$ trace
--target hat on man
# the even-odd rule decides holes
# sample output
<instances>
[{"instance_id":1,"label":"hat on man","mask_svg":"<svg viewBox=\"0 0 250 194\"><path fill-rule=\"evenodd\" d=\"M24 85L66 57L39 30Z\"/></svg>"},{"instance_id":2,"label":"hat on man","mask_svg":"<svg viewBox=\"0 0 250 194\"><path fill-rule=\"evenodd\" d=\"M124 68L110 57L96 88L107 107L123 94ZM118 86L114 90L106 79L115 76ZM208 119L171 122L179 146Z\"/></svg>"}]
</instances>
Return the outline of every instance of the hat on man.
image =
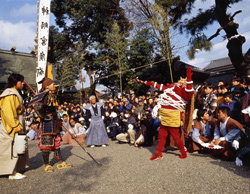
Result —
<instances>
[{"instance_id":1,"label":"hat on man","mask_svg":"<svg viewBox=\"0 0 250 194\"><path fill-rule=\"evenodd\" d=\"M81 117L79 118L79 122L84 121L84 119L85 118Z\"/></svg>"},{"instance_id":2,"label":"hat on man","mask_svg":"<svg viewBox=\"0 0 250 194\"><path fill-rule=\"evenodd\" d=\"M113 112L112 112L110 116L111 117L116 118L117 117L117 113Z\"/></svg>"},{"instance_id":3,"label":"hat on man","mask_svg":"<svg viewBox=\"0 0 250 194\"><path fill-rule=\"evenodd\" d=\"M139 97L138 102L142 102L144 101L140 98Z\"/></svg>"},{"instance_id":4,"label":"hat on man","mask_svg":"<svg viewBox=\"0 0 250 194\"><path fill-rule=\"evenodd\" d=\"M122 101L124 102L128 102L128 99L127 98L123 98Z\"/></svg>"}]
</instances>

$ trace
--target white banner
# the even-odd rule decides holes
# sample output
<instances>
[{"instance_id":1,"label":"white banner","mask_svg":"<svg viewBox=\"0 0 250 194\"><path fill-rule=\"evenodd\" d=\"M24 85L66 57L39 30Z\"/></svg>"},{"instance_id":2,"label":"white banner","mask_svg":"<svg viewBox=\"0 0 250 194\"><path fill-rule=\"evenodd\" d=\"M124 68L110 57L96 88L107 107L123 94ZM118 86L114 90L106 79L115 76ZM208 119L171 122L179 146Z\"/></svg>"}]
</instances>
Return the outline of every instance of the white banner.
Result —
<instances>
[{"instance_id":1,"label":"white banner","mask_svg":"<svg viewBox=\"0 0 250 194\"><path fill-rule=\"evenodd\" d=\"M40 90L42 85L37 83L39 82L45 77L47 61L48 50L49 34L49 26L50 6L50 0L40 0L39 11L38 33L38 50L37 54L38 62L36 72L36 78L37 88L37 92Z\"/></svg>"}]
</instances>

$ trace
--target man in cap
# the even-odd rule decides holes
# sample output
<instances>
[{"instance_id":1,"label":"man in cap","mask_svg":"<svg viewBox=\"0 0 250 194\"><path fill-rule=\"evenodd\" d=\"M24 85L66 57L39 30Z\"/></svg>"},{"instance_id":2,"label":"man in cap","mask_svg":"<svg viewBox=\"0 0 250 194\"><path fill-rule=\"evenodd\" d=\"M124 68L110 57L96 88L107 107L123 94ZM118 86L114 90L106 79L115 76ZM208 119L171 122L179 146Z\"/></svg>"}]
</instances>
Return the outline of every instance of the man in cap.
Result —
<instances>
[{"instance_id":1,"label":"man in cap","mask_svg":"<svg viewBox=\"0 0 250 194\"><path fill-rule=\"evenodd\" d=\"M128 100L127 98L123 98L122 100L123 104L121 106L120 104L119 111L124 113L126 110L131 110L132 109L132 105Z\"/></svg>"},{"instance_id":2,"label":"man in cap","mask_svg":"<svg viewBox=\"0 0 250 194\"><path fill-rule=\"evenodd\" d=\"M142 99L140 97L138 100L138 105L136 107L134 112L136 116L137 116L140 121L141 117L141 116L144 112L144 104Z\"/></svg>"},{"instance_id":3,"label":"man in cap","mask_svg":"<svg viewBox=\"0 0 250 194\"><path fill-rule=\"evenodd\" d=\"M110 117L110 122L108 127L107 128L107 132L109 133L112 140L116 140L116 135L118 135L120 124L120 120L117 115L117 113L113 111L113 113L112 111L109 117Z\"/></svg>"}]
</instances>

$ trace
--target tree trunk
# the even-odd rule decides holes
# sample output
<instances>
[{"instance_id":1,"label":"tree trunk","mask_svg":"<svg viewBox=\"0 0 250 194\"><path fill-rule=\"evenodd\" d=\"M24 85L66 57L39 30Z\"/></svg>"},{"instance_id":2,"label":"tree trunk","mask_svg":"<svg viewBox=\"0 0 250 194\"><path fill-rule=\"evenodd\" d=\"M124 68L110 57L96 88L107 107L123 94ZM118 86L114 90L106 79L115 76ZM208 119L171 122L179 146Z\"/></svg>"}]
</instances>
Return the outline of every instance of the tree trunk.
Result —
<instances>
[{"instance_id":1,"label":"tree trunk","mask_svg":"<svg viewBox=\"0 0 250 194\"><path fill-rule=\"evenodd\" d=\"M237 14L241 12L241 11L236 12L231 18L229 18L230 16L226 13L228 4L224 2L226 1L219 0L215 0L216 6L216 16L219 23L223 29L226 33L226 37L229 39L227 46L228 52L228 56L229 56L233 66L234 66L238 74L238 76L245 76L250 75L250 67L246 60L244 59L242 49L242 45L243 45L245 41L245 37L238 34L237 29L239 25L239 24L235 23L233 19L233 17Z\"/></svg>"}]
</instances>

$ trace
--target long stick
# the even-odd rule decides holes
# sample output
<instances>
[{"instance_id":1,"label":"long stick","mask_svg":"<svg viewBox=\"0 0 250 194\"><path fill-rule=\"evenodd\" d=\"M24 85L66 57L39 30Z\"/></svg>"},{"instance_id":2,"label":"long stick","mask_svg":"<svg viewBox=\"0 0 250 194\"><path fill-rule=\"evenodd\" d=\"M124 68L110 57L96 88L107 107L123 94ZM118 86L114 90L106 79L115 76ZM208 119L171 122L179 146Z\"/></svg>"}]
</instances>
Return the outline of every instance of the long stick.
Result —
<instances>
[{"instance_id":1,"label":"long stick","mask_svg":"<svg viewBox=\"0 0 250 194\"><path fill-rule=\"evenodd\" d=\"M36 95L36 93L31 87L24 79L23 81L26 85L33 93L34 94Z\"/></svg>"},{"instance_id":2,"label":"long stick","mask_svg":"<svg viewBox=\"0 0 250 194\"><path fill-rule=\"evenodd\" d=\"M65 126L64 124L62 125L64 129L66 129L66 130L71 136L79 145L90 157L94 160L97 164L102 165L102 164L95 160L91 154L85 150L85 149L76 138L69 130L69 128L68 130Z\"/></svg>"}]
</instances>

